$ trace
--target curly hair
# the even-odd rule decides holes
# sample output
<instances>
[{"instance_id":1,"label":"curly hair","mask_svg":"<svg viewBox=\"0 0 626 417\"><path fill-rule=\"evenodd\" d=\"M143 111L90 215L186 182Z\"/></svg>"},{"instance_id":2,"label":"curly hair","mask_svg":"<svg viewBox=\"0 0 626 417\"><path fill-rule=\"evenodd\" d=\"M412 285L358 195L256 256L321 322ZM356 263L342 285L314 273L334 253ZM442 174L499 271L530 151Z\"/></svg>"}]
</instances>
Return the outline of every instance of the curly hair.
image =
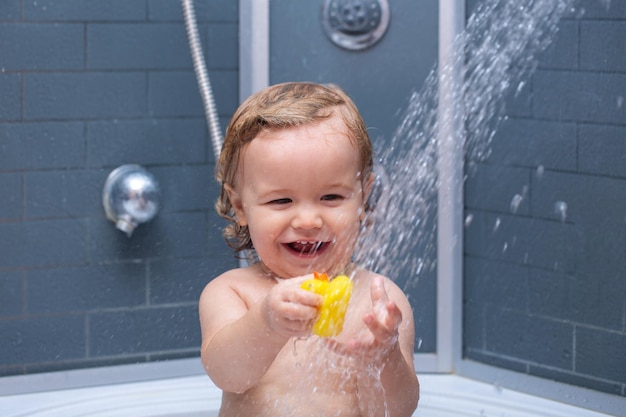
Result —
<instances>
[{"instance_id":1,"label":"curly hair","mask_svg":"<svg viewBox=\"0 0 626 417\"><path fill-rule=\"evenodd\" d=\"M263 131L313 124L333 116L335 110L346 125L349 138L356 146L360 155L360 169L362 182L368 177L373 168L373 156L372 145L363 120L356 106L346 93L336 86L304 82L291 82L274 85L252 95L242 103L233 116L227 128L221 153L216 165L216 177L221 186L221 192L215 206L219 215L230 222L223 231L227 244L237 252L249 249L254 249L247 226L241 226L237 220L225 186L234 187L243 149Z\"/></svg>"}]
</instances>

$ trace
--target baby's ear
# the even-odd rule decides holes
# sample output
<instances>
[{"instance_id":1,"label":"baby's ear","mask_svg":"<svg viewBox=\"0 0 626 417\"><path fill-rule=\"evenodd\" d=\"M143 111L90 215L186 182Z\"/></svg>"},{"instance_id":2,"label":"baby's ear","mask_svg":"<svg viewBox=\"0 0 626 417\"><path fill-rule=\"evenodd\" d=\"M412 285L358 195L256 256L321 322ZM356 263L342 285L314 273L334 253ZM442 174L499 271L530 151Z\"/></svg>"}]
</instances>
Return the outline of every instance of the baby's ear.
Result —
<instances>
[{"instance_id":1,"label":"baby's ear","mask_svg":"<svg viewBox=\"0 0 626 417\"><path fill-rule=\"evenodd\" d=\"M228 198L232 206L236 216L237 222L240 226L247 226L247 220L243 208L243 203L241 198L238 192L234 188L227 184L224 184L224 188L227 192Z\"/></svg>"}]
</instances>

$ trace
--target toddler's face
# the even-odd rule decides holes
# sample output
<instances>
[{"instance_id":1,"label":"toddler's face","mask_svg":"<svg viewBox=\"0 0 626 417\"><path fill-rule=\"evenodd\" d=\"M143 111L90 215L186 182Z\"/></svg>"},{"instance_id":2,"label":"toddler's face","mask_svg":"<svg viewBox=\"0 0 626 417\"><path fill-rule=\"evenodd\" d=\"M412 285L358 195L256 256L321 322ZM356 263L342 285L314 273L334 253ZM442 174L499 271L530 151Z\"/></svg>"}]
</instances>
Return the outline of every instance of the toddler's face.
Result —
<instances>
[{"instance_id":1,"label":"toddler's face","mask_svg":"<svg viewBox=\"0 0 626 417\"><path fill-rule=\"evenodd\" d=\"M262 132L250 143L242 154L235 187L230 196L240 224L248 226L254 246L261 260L277 275L284 278L304 275L314 271L337 274L350 260L363 216L364 200L357 147L351 143L342 120L336 115L318 124Z\"/></svg>"}]
</instances>

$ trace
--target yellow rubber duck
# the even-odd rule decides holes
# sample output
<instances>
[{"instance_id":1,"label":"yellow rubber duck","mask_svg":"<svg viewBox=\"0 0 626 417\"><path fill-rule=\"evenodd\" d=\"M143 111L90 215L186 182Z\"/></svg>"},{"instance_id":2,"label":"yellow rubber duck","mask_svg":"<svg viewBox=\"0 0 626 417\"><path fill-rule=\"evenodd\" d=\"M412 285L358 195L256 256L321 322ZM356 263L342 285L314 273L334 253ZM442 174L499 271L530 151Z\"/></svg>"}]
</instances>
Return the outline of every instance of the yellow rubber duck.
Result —
<instances>
[{"instance_id":1,"label":"yellow rubber duck","mask_svg":"<svg viewBox=\"0 0 626 417\"><path fill-rule=\"evenodd\" d=\"M305 281L300 287L306 290L311 291L322 296L324 300L319 308L319 315L312 329L313 333L321 337L333 337L338 335L342 332L345 315L351 295L353 284L349 277L342 275L338 275L330 281L326 273L320 273L314 272L314 278Z\"/></svg>"}]
</instances>

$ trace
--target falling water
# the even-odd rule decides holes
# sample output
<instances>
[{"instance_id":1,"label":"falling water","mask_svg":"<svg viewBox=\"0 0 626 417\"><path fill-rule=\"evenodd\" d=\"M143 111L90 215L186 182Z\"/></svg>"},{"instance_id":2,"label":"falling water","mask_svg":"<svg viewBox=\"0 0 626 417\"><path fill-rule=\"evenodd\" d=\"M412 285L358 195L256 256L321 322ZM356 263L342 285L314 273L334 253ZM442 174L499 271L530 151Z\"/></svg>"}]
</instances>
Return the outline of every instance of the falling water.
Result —
<instances>
[{"instance_id":1,"label":"falling water","mask_svg":"<svg viewBox=\"0 0 626 417\"><path fill-rule=\"evenodd\" d=\"M436 197L438 188L437 165L438 133L440 129L449 130L451 126L442 126L438 115L439 83L449 82L443 74L453 73L449 68L434 68L426 80L422 90L412 95L401 123L387 147L379 152L381 165L386 173L384 190L372 215L374 223L372 230L364 235L358 253L358 259L367 267L393 278L402 276L408 277L407 286L415 285L422 273L434 269L436 260L435 233ZM505 96L511 92L517 94L537 65L537 57L550 43L558 29L557 23L565 13L572 12L574 0L486 0L481 2L467 22L466 29L454 42L455 61L461 81L453 99L456 104L454 118L450 123L463 129L456 136L465 138L465 142L454 145L462 148L467 161L481 161L489 156L491 142L497 127L503 116ZM510 204L514 212L526 194L523 190ZM466 171L471 176L472 166L467 164Z\"/></svg>"},{"instance_id":2,"label":"falling water","mask_svg":"<svg viewBox=\"0 0 626 417\"><path fill-rule=\"evenodd\" d=\"M450 126L442 126L438 116L439 82L449 82L443 74L454 73L447 68L434 68L426 79L423 89L411 96L401 123L387 147L378 150L377 173L384 184L374 192L378 197L366 229L362 236L356 256L360 264L392 278L407 277L406 287L416 285L421 275L435 268L435 201L439 184L437 173L437 154L440 129L450 131ZM454 132L456 137L464 137L466 142L456 144L463 152L467 161L481 161L488 157L491 143L495 130L503 116L505 96L510 92L519 92L524 86L525 79L536 67L538 54L546 48L556 33L558 21L566 13L572 11L574 0L484 0L467 22L466 29L455 41L455 69L460 68L459 90L453 93L456 113L450 123L461 128L462 132ZM514 213L527 195L528 189L521 189L511 202L511 209ZM380 369L367 369L376 383L380 384ZM329 366L328 351L318 355L324 360L315 366ZM467 226L474 218L470 215L464 219ZM499 218L494 226L494 233L500 226ZM471 165L465 170L471 175ZM543 167L537 173L542 176Z\"/></svg>"}]
</instances>

